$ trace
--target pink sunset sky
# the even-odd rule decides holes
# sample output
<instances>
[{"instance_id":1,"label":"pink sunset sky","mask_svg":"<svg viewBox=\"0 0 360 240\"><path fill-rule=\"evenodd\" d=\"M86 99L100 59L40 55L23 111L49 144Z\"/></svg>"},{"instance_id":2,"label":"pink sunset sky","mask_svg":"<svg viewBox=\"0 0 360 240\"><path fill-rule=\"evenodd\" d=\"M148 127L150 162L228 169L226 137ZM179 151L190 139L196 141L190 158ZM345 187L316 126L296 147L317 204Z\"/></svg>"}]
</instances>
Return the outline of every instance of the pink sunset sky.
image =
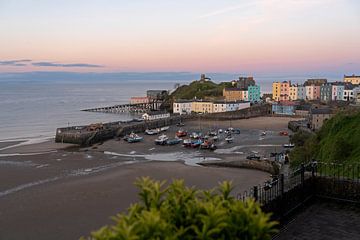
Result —
<instances>
[{"instance_id":1,"label":"pink sunset sky","mask_svg":"<svg viewBox=\"0 0 360 240\"><path fill-rule=\"evenodd\" d=\"M356 73L360 72L360 0L239 0L175 1L167 0L105 1L79 0L75 1L57 0L1 0L0 5L0 72L55 71L101 72L166 71L275 73L288 72L335 72L341 74Z\"/></svg>"}]
</instances>

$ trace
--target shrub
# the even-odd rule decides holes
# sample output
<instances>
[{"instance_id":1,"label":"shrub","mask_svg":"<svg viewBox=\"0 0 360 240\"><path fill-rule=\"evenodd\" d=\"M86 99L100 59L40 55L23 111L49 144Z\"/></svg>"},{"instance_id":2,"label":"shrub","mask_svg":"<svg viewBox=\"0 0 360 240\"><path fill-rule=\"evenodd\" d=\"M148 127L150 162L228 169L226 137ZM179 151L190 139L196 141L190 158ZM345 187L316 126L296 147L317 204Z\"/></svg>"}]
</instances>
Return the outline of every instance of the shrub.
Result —
<instances>
[{"instance_id":1,"label":"shrub","mask_svg":"<svg viewBox=\"0 0 360 240\"><path fill-rule=\"evenodd\" d=\"M276 231L275 228L276 222L270 220L270 215L262 212L259 204L252 200L248 200L244 202L236 200L231 194L233 188L231 182L221 182L217 188L209 190L197 190L193 188L186 187L183 180L174 180L169 186L165 187L165 182L155 181L146 177L137 180L135 184L139 187L140 202L132 205L128 210L127 214L120 214L114 217L115 224L112 226L106 226L93 233L89 239L98 240L143 240L154 239L158 240L197 239L241 239L262 240L271 239L271 235Z\"/></svg>"}]
</instances>

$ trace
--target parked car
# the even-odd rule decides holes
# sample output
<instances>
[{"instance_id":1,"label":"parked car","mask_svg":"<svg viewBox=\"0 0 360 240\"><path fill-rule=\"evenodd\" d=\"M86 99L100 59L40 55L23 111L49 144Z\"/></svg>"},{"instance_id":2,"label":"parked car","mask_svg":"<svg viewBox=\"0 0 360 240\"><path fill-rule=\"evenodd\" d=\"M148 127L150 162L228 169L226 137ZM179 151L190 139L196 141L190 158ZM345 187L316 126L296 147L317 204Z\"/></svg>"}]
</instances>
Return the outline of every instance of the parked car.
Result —
<instances>
[{"instance_id":1,"label":"parked car","mask_svg":"<svg viewBox=\"0 0 360 240\"><path fill-rule=\"evenodd\" d=\"M288 132L286 131L280 131L279 134L281 136L288 136Z\"/></svg>"}]
</instances>

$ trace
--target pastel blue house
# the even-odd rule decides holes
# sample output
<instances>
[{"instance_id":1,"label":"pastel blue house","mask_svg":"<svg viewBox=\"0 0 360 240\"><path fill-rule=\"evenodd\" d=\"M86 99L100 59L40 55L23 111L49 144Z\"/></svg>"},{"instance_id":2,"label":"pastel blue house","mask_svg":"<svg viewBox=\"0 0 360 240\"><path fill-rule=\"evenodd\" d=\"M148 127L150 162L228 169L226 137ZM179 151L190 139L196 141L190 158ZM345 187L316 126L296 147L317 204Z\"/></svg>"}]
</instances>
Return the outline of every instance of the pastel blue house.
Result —
<instances>
[{"instance_id":1,"label":"pastel blue house","mask_svg":"<svg viewBox=\"0 0 360 240\"><path fill-rule=\"evenodd\" d=\"M248 86L248 100L253 103L255 102L259 102L260 100L260 86L256 85L252 86Z\"/></svg>"},{"instance_id":2,"label":"pastel blue house","mask_svg":"<svg viewBox=\"0 0 360 240\"><path fill-rule=\"evenodd\" d=\"M286 115L295 115L295 113L296 107L294 103L289 102L285 103L280 103L276 102L272 104L272 112L273 114Z\"/></svg>"}]
</instances>

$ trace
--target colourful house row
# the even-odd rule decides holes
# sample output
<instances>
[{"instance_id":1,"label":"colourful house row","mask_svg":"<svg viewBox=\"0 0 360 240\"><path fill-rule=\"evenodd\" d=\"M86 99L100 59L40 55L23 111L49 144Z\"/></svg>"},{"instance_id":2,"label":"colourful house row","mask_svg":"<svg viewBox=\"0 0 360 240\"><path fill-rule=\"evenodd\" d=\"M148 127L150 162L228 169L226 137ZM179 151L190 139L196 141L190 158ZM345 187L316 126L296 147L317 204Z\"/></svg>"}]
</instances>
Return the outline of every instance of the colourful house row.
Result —
<instances>
[{"instance_id":1,"label":"colourful house row","mask_svg":"<svg viewBox=\"0 0 360 240\"><path fill-rule=\"evenodd\" d=\"M329 83L324 79L309 79L302 85L296 84L291 84L291 81L277 82L273 82L272 88L273 100L278 101L310 100L333 101L354 101L360 92L360 87L349 82L335 82Z\"/></svg>"},{"instance_id":2,"label":"colourful house row","mask_svg":"<svg viewBox=\"0 0 360 240\"><path fill-rule=\"evenodd\" d=\"M224 112L235 111L247 108L251 107L250 106L250 102L248 101L213 101L191 100L178 100L173 103L173 113L183 115L181 114L202 113L211 113Z\"/></svg>"},{"instance_id":3,"label":"colourful house row","mask_svg":"<svg viewBox=\"0 0 360 240\"><path fill-rule=\"evenodd\" d=\"M247 89L235 88L224 88L223 91L223 97L224 97L226 101L248 101L252 103L255 103L260 101L260 86L256 85L252 85L254 86L248 86L248 88Z\"/></svg>"}]
</instances>

